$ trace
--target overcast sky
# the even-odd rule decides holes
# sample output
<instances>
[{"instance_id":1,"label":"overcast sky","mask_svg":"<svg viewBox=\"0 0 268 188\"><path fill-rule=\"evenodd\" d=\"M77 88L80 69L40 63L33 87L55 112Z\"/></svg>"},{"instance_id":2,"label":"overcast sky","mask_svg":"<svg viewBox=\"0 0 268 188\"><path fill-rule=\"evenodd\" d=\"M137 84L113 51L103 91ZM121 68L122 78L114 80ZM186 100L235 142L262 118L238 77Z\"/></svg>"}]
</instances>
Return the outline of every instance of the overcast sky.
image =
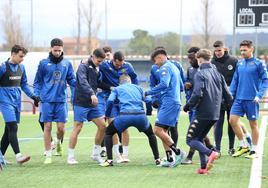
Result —
<instances>
[{"instance_id":1,"label":"overcast sky","mask_svg":"<svg viewBox=\"0 0 268 188\"><path fill-rule=\"evenodd\" d=\"M108 4L108 39L122 39L131 38L133 30L138 29L146 30L153 35L170 31L179 33L180 0L107 0ZM34 45L40 45L47 46L51 38L54 37L75 36L77 33L76 21L77 11L76 4L77 0L33 0L33 13L34 17L33 21L34 25ZM221 26L222 33L232 33L233 21L233 0L214 0L213 11L211 14L215 15L214 18ZM182 30L183 34L193 34L193 25L196 25L197 21L201 14L200 5L200 0L183 0L183 15ZM13 10L19 15L25 31L30 34L30 0L12 0L13 4ZM94 6L94 14L101 24L98 34L98 38L105 39L105 32L104 22L105 18L104 9L105 0L93 0ZM89 0L81 0L83 8L89 6ZM85 22L82 19L82 31L85 36L86 33ZM9 2L9 0L0 0L0 7ZM0 28L0 43L3 43L3 32ZM1 14L3 9L1 9L0 16L3 17Z\"/></svg>"}]
</instances>

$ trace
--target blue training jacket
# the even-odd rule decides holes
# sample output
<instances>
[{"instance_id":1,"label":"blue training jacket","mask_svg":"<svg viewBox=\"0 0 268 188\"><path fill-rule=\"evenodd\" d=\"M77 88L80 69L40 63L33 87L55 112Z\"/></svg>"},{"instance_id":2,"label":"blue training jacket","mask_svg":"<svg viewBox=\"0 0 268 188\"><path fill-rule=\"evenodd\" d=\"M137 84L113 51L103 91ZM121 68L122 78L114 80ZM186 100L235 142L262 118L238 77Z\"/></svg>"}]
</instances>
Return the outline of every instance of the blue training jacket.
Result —
<instances>
[{"instance_id":1,"label":"blue training jacket","mask_svg":"<svg viewBox=\"0 0 268 188\"><path fill-rule=\"evenodd\" d=\"M111 86L116 87L119 85L119 78L122 74L126 74L130 76L132 84L134 84L138 85L138 82L137 75L134 70L133 66L129 63L128 62L124 62L121 68L117 69L114 66L112 60L106 60L102 62L99 67L102 82ZM110 93L110 91L104 91L97 93L98 97L108 97Z\"/></svg>"},{"instance_id":2,"label":"blue training jacket","mask_svg":"<svg viewBox=\"0 0 268 188\"><path fill-rule=\"evenodd\" d=\"M120 112L121 113L129 114L144 113L143 102L143 92L142 88L136 85L128 83L124 83L124 84L118 86L113 89L108 99L107 104L106 116L109 116L111 112L112 106L114 102L114 101L119 100Z\"/></svg>"},{"instance_id":3,"label":"blue training jacket","mask_svg":"<svg viewBox=\"0 0 268 188\"><path fill-rule=\"evenodd\" d=\"M21 106L21 88L29 98L33 96L33 93L28 85L27 80L26 72L24 67L23 64L14 64L9 61L8 63L9 63L11 70L11 71L16 72L19 66L20 66L22 73L21 83L20 87L0 87L0 103L5 103L17 106L19 110ZM5 62L0 65L0 80L6 71L6 62Z\"/></svg>"},{"instance_id":4,"label":"blue training jacket","mask_svg":"<svg viewBox=\"0 0 268 188\"><path fill-rule=\"evenodd\" d=\"M194 78L195 74L199 71L199 68L195 68L191 66L187 69L186 82L190 82L192 84L192 88L188 89L185 89L186 96L186 100L187 102L190 98L192 94L194 86Z\"/></svg>"},{"instance_id":5,"label":"blue training jacket","mask_svg":"<svg viewBox=\"0 0 268 188\"><path fill-rule=\"evenodd\" d=\"M70 61L64 58L63 59L63 60L56 64L52 62L49 58L40 61L34 82L34 91L35 95L40 96L42 102L66 102L67 98L67 82L70 86L71 87L75 87L76 81L74 71L72 65Z\"/></svg>"},{"instance_id":6,"label":"blue training jacket","mask_svg":"<svg viewBox=\"0 0 268 188\"><path fill-rule=\"evenodd\" d=\"M137 75L136 74L131 64L127 62L124 62L121 68L117 69L114 66L112 60L106 60L101 63L99 67L102 77L102 81L107 84L115 87L119 85L119 78L122 74L126 74L130 76L132 84L134 84L138 85Z\"/></svg>"},{"instance_id":7,"label":"blue training jacket","mask_svg":"<svg viewBox=\"0 0 268 188\"><path fill-rule=\"evenodd\" d=\"M150 88L152 88L158 84L160 80L159 71L159 67L156 65L152 65L150 77ZM181 92L184 91L184 84L186 80L184 73L183 67L182 66L179 62L171 60L169 61L174 64L178 69L180 73L181 78L180 83L180 90Z\"/></svg>"},{"instance_id":8,"label":"blue training jacket","mask_svg":"<svg viewBox=\"0 0 268 188\"><path fill-rule=\"evenodd\" d=\"M176 102L174 103L181 104L180 90L181 88L181 78L180 73L178 69L173 63L168 60L159 68L159 74L158 72L160 82L154 87L150 89L147 93L147 95L153 95L151 96L159 95L160 97L161 103Z\"/></svg>"},{"instance_id":9,"label":"blue training jacket","mask_svg":"<svg viewBox=\"0 0 268 188\"><path fill-rule=\"evenodd\" d=\"M268 87L268 77L267 72L266 65L259 60L254 57L249 59L244 59L238 62L237 65L230 87L230 91L232 95L235 99L244 100L253 100L256 96L261 99L264 96L266 88Z\"/></svg>"}]
</instances>

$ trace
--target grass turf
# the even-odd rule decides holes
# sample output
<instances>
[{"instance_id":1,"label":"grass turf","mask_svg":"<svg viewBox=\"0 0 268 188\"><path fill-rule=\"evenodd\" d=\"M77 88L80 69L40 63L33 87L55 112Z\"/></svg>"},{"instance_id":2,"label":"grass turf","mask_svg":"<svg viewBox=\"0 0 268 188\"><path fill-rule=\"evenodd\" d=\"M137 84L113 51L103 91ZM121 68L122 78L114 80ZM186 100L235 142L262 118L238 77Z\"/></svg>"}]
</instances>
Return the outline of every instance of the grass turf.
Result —
<instances>
[{"instance_id":1,"label":"grass turf","mask_svg":"<svg viewBox=\"0 0 268 188\"><path fill-rule=\"evenodd\" d=\"M66 161L69 135L72 128L72 115L69 116L70 121L66 126L66 131L64 143L64 155L60 157L53 156L53 163L49 165L43 165L44 158L43 153L44 150L41 130L37 122L38 115L22 115L18 134L20 138L35 138L33 139L21 139L20 144L21 152L32 156L32 160L22 166L15 165L15 157L10 146L6 154L6 158L14 163L0 173L0 188L7 188L16 187L20 188L27 187L40 187L44 188L49 187L126 187L182 187L215 188L228 187L243 188L248 186L250 173L251 161L243 158L232 158L227 155L228 142L226 124L224 128L224 134L222 142L222 157L216 161L215 165L208 176L194 174L199 167L199 157L197 152L193 158L195 164L187 166L179 166L175 168L163 168L155 166L151 151L145 136L141 134L134 128L130 128L130 136L129 157L132 161L128 164L117 164L113 167L108 168L100 167L93 161L90 158L96 130L96 126L90 123L85 124L80 135L76 149L76 158L80 164L73 166L67 165ZM182 113L179 124L179 145L184 151L188 151L185 141L185 137L188 126L188 119L186 115ZM263 162L263 175L268 175L267 171L268 169L267 149L265 151ZM2 135L4 126L2 116L0 116L0 135ZM164 156L162 144L158 139L158 145L161 156ZM268 180L263 179L263 187L268 187ZM154 123L154 117L150 117L150 121ZM56 130L54 124L53 131ZM55 138L55 132L52 134ZM210 138L213 138L210 132ZM266 143L265 148L267 148L267 142Z\"/></svg>"}]
</instances>

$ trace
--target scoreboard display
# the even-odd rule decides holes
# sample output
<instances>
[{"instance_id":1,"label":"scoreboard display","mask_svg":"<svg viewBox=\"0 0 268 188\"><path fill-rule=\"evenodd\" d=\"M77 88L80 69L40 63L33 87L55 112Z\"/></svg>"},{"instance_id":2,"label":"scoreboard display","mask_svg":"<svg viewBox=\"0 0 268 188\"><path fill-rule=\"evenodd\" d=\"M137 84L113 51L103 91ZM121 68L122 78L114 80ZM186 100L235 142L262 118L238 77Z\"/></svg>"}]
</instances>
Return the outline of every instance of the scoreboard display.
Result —
<instances>
[{"instance_id":1,"label":"scoreboard display","mask_svg":"<svg viewBox=\"0 0 268 188\"><path fill-rule=\"evenodd\" d=\"M268 27L268 0L236 0L235 4L236 8L236 19L235 17L236 23L236 27Z\"/></svg>"}]
</instances>

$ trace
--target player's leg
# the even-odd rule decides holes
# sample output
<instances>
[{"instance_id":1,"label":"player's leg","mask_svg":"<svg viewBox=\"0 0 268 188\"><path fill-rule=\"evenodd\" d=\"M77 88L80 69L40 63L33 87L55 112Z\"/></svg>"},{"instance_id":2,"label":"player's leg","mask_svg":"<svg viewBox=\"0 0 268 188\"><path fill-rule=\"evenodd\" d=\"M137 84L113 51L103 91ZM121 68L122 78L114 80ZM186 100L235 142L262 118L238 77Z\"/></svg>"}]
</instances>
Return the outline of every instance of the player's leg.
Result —
<instances>
[{"instance_id":1,"label":"player's leg","mask_svg":"<svg viewBox=\"0 0 268 188\"><path fill-rule=\"evenodd\" d=\"M149 144L151 148L155 161L156 165L160 165L161 161L159 156L159 152L158 148L157 141L156 137L152 129L152 127L150 124L149 127L144 131L143 131L146 135L148 138Z\"/></svg>"},{"instance_id":2,"label":"player's leg","mask_svg":"<svg viewBox=\"0 0 268 188\"><path fill-rule=\"evenodd\" d=\"M105 136L105 143L107 155L107 160L99 165L101 165L101 166L105 167L109 166L113 166L113 136L114 135L118 132L114 125L114 121L112 121L108 126L106 129Z\"/></svg>"},{"instance_id":3,"label":"player's leg","mask_svg":"<svg viewBox=\"0 0 268 188\"><path fill-rule=\"evenodd\" d=\"M221 143L223 131L223 128L225 116L225 110L220 110L220 115L219 120L215 123L214 136L216 149L219 153L221 150Z\"/></svg>"},{"instance_id":4,"label":"player's leg","mask_svg":"<svg viewBox=\"0 0 268 188\"><path fill-rule=\"evenodd\" d=\"M234 157L238 157L249 151L249 149L244 139L244 135L242 130L241 127L240 116L243 116L245 112L243 106L243 101L239 100L235 100L232 106L230 114L230 120L229 120L232 127L236 136L238 137L240 143L240 147L239 148L232 156Z\"/></svg>"},{"instance_id":5,"label":"player's leg","mask_svg":"<svg viewBox=\"0 0 268 188\"><path fill-rule=\"evenodd\" d=\"M101 117L100 117L92 119L92 121L96 124L97 128L97 131L95 137L95 144L93 148L92 156L91 156L93 160L97 161L98 163L102 163L103 161L100 154L101 152L101 144L104 138L105 134L106 126L105 121L103 116Z\"/></svg>"}]
</instances>

